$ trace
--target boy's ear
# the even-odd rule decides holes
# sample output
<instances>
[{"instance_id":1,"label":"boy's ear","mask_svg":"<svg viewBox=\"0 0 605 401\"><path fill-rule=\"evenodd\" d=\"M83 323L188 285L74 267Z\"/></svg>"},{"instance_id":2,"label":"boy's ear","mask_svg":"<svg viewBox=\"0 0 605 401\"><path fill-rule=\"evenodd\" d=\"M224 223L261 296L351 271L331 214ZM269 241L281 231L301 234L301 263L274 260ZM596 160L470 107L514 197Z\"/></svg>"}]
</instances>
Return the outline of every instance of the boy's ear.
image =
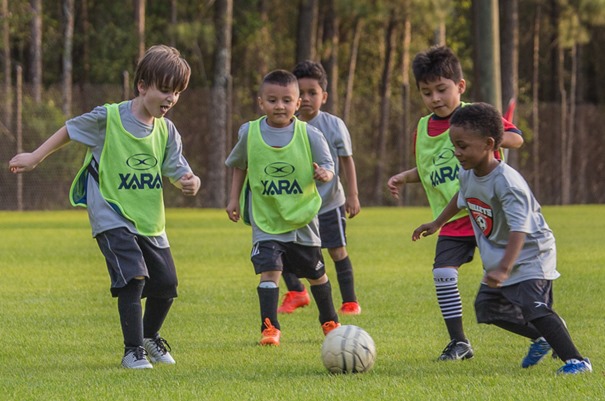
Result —
<instances>
[{"instance_id":1,"label":"boy's ear","mask_svg":"<svg viewBox=\"0 0 605 401\"><path fill-rule=\"evenodd\" d=\"M264 112L263 104L262 99L259 95L257 98L257 102L260 109L260 110Z\"/></svg>"},{"instance_id":2,"label":"boy's ear","mask_svg":"<svg viewBox=\"0 0 605 401\"><path fill-rule=\"evenodd\" d=\"M497 150L495 146L495 139L492 137L487 137L486 139L486 143L487 149L496 150Z\"/></svg>"},{"instance_id":3,"label":"boy's ear","mask_svg":"<svg viewBox=\"0 0 605 401\"><path fill-rule=\"evenodd\" d=\"M458 86L459 93L462 94L465 92L466 88L466 81L463 79L462 79L458 82L457 86Z\"/></svg>"},{"instance_id":4,"label":"boy's ear","mask_svg":"<svg viewBox=\"0 0 605 401\"><path fill-rule=\"evenodd\" d=\"M322 93L322 103L321 103L322 105L326 103L329 95L328 92L324 91Z\"/></svg>"},{"instance_id":5,"label":"boy's ear","mask_svg":"<svg viewBox=\"0 0 605 401\"><path fill-rule=\"evenodd\" d=\"M137 84L137 88L139 92L140 93L144 93L147 88L147 86L143 80L139 80Z\"/></svg>"}]
</instances>

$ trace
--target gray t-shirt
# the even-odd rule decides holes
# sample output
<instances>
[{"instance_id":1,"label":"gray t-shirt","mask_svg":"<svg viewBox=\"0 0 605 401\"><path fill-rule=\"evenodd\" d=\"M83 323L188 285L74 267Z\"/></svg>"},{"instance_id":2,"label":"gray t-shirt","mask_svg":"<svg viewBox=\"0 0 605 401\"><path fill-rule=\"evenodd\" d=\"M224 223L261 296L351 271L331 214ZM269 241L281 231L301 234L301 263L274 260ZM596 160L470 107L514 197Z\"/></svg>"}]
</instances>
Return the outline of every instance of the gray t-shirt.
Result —
<instances>
[{"instance_id":1,"label":"gray t-shirt","mask_svg":"<svg viewBox=\"0 0 605 401\"><path fill-rule=\"evenodd\" d=\"M254 223L251 204L253 200L249 192L249 211L252 229L252 238L253 244L262 241L273 240L281 242L291 242L308 246L321 246L321 240L319 234L318 220L316 216L306 227L280 234L270 234L263 231ZM314 162L327 170L334 172L334 162L330 154L329 146L323 134L313 126L307 125L307 132ZM294 123L282 128L270 127L264 118L260 123L261 136L264 142L273 147L283 147L291 141L294 133ZM248 159L247 148L247 142L249 123L247 122L240 127L238 134L238 140L227 159L225 164L229 167L247 170Z\"/></svg>"},{"instance_id":2,"label":"gray t-shirt","mask_svg":"<svg viewBox=\"0 0 605 401\"><path fill-rule=\"evenodd\" d=\"M97 106L92 111L66 121L66 125L70 139L89 147L95 160L99 162L103 148L106 129L107 111L105 107ZM102 232L123 226L133 233L138 234L134 224L117 213L101 195L97 181L93 179L88 179L87 190L87 209L92 230L93 237ZM165 157L162 167L162 174L169 178L171 182L178 181L182 176L191 171L189 164L182 154L182 148L181 137L171 120L165 119L168 130L168 138ZM125 129L134 136L140 138L148 136L153 131L153 126L144 124L137 120L131 111L132 100L120 104L119 108L121 121ZM152 237L158 247L169 247L168 241L165 233L160 236Z\"/></svg>"},{"instance_id":3,"label":"gray t-shirt","mask_svg":"<svg viewBox=\"0 0 605 401\"><path fill-rule=\"evenodd\" d=\"M335 175L332 181L324 183L317 183L318 190L322 198L322 205L319 214L325 213L341 206L345 203L346 199L345 193L339 177L339 157L347 157L353 154L350 134L344 122L338 117L326 112L319 111L318 115L308 122L308 124L318 128L325 136L329 146L331 155L334 161L335 167Z\"/></svg>"},{"instance_id":4,"label":"gray t-shirt","mask_svg":"<svg viewBox=\"0 0 605 401\"><path fill-rule=\"evenodd\" d=\"M498 167L484 177L477 177L473 170L459 170L460 189L457 206L467 208L471 219L484 269L488 271L496 268L503 257L510 231L527 233L526 240L509 278L501 285L506 286L530 279L544 279L553 280L560 276L556 269L556 252L555 239L541 212L541 208L523 177L515 169L504 163L500 163Z\"/></svg>"}]
</instances>

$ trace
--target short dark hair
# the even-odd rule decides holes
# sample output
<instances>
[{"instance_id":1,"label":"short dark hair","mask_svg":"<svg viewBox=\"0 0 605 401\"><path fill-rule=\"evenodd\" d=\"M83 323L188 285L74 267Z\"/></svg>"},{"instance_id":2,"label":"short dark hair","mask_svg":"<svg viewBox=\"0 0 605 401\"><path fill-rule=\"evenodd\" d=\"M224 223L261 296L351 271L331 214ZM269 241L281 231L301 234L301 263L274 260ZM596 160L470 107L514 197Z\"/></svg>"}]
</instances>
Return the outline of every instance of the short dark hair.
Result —
<instances>
[{"instance_id":1,"label":"short dark hair","mask_svg":"<svg viewBox=\"0 0 605 401\"><path fill-rule=\"evenodd\" d=\"M297 79L308 78L317 80L319 85L323 91L326 91L328 82L327 78L327 74L325 70L321 64L317 62L310 60L306 60L299 63L294 67L293 72Z\"/></svg>"},{"instance_id":2,"label":"short dark hair","mask_svg":"<svg viewBox=\"0 0 605 401\"><path fill-rule=\"evenodd\" d=\"M490 137L494 139L495 143L495 149L498 149L502 141L504 131L501 114L495 107L487 103L477 102L461 107L450 117L450 126L455 126L475 131L483 137Z\"/></svg>"},{"instance_id":3,"label":"short dark hair","mask_svg":"<svg viewBox=\"0 0 605 401\"><path fill-rule=\"evenodd\" d=\"M278 69L272 71L265 75L260 86L259 91L259 96L262 91L265 84L272 84L281 86L286 87L294 85L298 91L298 81L296 77L290 72L286 70L282 69Z\"/></svg>"},{"instance_id":4,"label":"short dark hair","mask_svg":"<svg viewBox=\"0 0 605 401\"><path fill-rule=\"evenodd\" d=\"M297 78L290 72L286 70L281 69L277 69L270 72L263 77L262 85L267 84L274 84L282 86L288 86L294 84L298 85Z\"/></svg>"},{"instance_id":5,"label":"short dark hair","mask_svg":"<svg viewBox=\"0 0 605 401\"><path fill-rule=\"evenodd\" d=\"M438 80L440 77L452 80L456 83L460 82L463 78L462 68L459 60L450 48L443 46L434 46L426 50L415 55L412 66L417 88L420 82L430 82Z\"/></svg>"},{"instance_id":6,"label":"short dark hair","mask_svg":"<svg viewBox=\"0 0 605 401\"><path fill-rule=\"evenodd\" d=\"M181 56L179 51L172 47L164 45L155 45L148 49L138 63L135 70L134 79L134 95L139 96L138 86L138 82L143 81L147 87L152 85L158 88L169 88L177 92L182 92L187 88L191 73L191 68L185 59Z\"/></svg>"}]
</instances>

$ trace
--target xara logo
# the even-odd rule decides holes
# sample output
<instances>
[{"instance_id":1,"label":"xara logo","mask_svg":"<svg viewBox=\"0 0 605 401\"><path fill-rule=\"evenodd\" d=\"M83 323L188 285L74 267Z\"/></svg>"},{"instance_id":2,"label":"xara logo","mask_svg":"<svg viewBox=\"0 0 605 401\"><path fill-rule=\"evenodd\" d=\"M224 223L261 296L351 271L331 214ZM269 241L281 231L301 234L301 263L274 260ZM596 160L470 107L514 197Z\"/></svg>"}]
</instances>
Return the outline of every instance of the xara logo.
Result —
<instances>
[{"instance_id":1,"label":"xara logo","mask_svg":"<svg viewBox=\"0 0 605 401\"><path fill-rule=\"evenodd\" d=\"M148 173L142 173L138 175L129 173L125 174L119 173L119 175L121 182L118 189L124 189L128 190L133 189L159 189L163 187L162 179L159 173L155 175Z\"/></svg>"},{"instance_id":2,"label":"xara logo","mask_svg":"<svg viewBox=\"0 0 605 401\"><path fill-rule=\"evenodd\" d=\"M265 174L266 174L272 177L279 178L285 177L291 174L295 171L295 167L285 162L275 162L266 166L264 170Z\"/></svg>"},{"instance_id":3,"label":"xara logo","mask_svg":"<svg viewBox=\"0 0 605 401\"><path fill-rule=\"evenodd\" d=\"M126 164L130 167L136 170L147 170L154 167L158 164L158 160L152 155L146 154L136 154L126 159Z\"/></svg>"},{"instance_id":4,"label":"xara logo","mask_svg":"<svg viewBox=\"0 0 605 401\"><path fill-rule=\"evenodd\" d=\"M431 182L433 187L437 187L437 186L446 182L447 181L454 181L458 179L459 170L459 166L457 164L454 168L447 166L442 167L431 172Z\"/></svg>"},{"instance_id":5,"label":"xara logo","mask_svg":"<svg viewBox=\"0 0 605 401\"><path fill-rule=\"evenodd\" d=\"M270 181L260 180L263 186L263 190L262 195L277 195L288 194L286 195L295 194L301 194L303 193L302 189L295 179L292 183L288 180L284 180Z\"/></svg>"}]
</instances>

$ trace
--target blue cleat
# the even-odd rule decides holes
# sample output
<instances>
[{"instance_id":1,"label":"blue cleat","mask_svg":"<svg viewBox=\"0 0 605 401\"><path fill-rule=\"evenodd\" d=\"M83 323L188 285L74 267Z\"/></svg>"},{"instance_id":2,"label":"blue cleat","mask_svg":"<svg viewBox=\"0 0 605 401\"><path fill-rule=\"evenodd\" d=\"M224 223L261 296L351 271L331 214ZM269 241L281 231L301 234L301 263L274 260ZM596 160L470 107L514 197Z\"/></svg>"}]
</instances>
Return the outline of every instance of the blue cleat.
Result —
<instances>
[{"instance_id":1,"label":"blue cleat","mask_svg":"<svg viewBox=\"0 0 605 401\"><path fill-rule=\"evenodd\" d=\"M557 374L577 374L587 372L592 372L592 366L590 361L587 357L582 360L572 359L567 361L566 364L557 370Z\"/></svg>"},{"instance_id":2,"label":"blue cleat","mask_svg":"<svg viewBox=\"0 0 605 401\"><path fill-rule=\"evenodd\" d=\"M529 348L528 353L524 358L521 363L522 368L527 368L535 365L539 363L548 353L551 349L551 347L547 341L542 337L540 337L532 342Z\"/></svg>"}]
</instances>

